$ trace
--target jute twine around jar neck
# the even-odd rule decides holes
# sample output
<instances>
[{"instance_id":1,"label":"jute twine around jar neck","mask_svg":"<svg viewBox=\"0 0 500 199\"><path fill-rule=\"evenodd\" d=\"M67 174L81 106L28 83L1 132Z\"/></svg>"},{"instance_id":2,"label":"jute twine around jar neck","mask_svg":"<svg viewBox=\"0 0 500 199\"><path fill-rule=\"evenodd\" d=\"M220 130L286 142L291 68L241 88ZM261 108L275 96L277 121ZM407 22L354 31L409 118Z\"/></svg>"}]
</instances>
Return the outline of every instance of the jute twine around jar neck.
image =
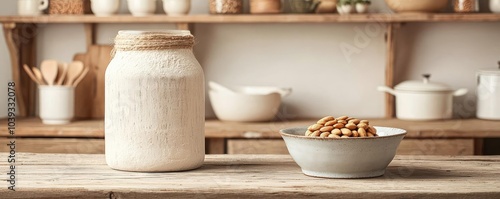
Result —
<instances>
[{"instance_id":1,"label":"jute twine around jar neck","mask_svg":"<svg viewBox=\"0 0 500 199\"><path fill-rule=\"evenodd\" d=\"M193 47L194 43L194 37L187 31L179 31L157 32L149 32L137 33L123 32L119 31L121 32L115 37L115 43L112 55L114 55L116 51L139 51L156 50L179 49L189 49Z\"/></svg>"}]
</instances>

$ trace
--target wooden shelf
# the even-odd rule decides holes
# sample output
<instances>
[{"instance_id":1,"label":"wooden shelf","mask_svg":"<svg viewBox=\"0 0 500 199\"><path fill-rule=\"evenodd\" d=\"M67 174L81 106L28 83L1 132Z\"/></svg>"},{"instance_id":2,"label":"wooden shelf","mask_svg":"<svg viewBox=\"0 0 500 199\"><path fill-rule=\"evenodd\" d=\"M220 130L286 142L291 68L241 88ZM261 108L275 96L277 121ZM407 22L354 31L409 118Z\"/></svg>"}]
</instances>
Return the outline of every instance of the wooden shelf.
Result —
<instances>
[{"instance_id":1,"label":"wooden shelf","mask_svg":"<svg viewBox=\"0 0 500 199\"><path fill-rule=\"evenodd\" d=\"M106 17L97 17L93 15L50 15L31 17L33 16L0 16L0 23L96 23L310 23L363 22L381 22L385 23L390 22L459 22L500 21L500 14L481 13L479 14L457 14L453 13L433 14L416 13L410 14L399 14L377 13L375 14L357 14L349 15L327 14L288 14L266 15L252 15L248 14L236 15L196 15L178 16L156 15L141 17L136 17L129 15L118 15Z\"/></svg>"},{"instance_id":2,"label":"wooden shelf","mask_svg":"<svg viewBox=\"0 0 500 199\"><path fill-rule=\"evenodd\" d=\"M420 122L406 121L395 119L371 119L371 124L378 126L388 126L406 129L408 132L406 138L500 138L500 121L491 121L475 119L438 121ZM207 138L253 138L257 139L268 138L282 138L278 133L280 129L294 127L307 126L315 122L314 120L302 120L271 122L257 123L247 123L225 122L214 120L207 120L205 127L205 133ZM104 122L101 120L77 121L67 125L59 125L55 126L42 124L40 120L36 118L30 118L26 119L18 119L16 126L16 137L42 137L65 138L81 137L86 138L104 138ZM0 137L7 137L7 133L6 120L0 120Z\"/></svg>"}]
</instances>

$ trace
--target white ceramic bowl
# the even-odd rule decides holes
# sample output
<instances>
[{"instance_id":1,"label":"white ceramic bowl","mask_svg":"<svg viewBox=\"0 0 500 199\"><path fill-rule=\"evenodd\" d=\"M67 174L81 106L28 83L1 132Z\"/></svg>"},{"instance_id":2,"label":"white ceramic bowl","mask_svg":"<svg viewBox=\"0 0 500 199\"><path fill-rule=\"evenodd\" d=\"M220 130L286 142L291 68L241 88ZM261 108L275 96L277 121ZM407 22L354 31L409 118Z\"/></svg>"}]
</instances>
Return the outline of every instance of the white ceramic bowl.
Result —
<instances>
[{"instance_id":1,"label":"white ceramic bowl","mask_svg":"<svg viewBox=\"0 0 500 199\"><path fill-rule=\"evenodd\" d=\"M255 122L268 121L273 120L281 104L281 96L278 92L273 92L265 94L258 94L234 92L235 93L210 90L209 93L211 104L217 117L221 120L226 121L249 122Z\"/></svg>"},{"instance_id":2,"label":"white ceramic bowl","mask_svg":"<svg viewBox=\"0 0 500 199\"><path fill-rule=\"evenodd\" d=\"M303 136L307 128L297 128L285 129L280 131L290 154L295 161L301 168L304 174L315 177L336 178L365 178L381 176L385 173L386 168L393 159L397 149L401 141L406 134L406 130L387 127L375 127L377 130L378 137L353 138L317 138Z\"/></svg>"},{"instance_id":3,"label":"white ceramic bowl","mask_svg":"<svg viewBox=\"0 0 500 199\"><path fill-rule=\"evenodd\" d=\"M97 16L110 16L115 14L118 13L120 4L120 0L91 0L91 9L93 13Z\"/></svg>"},{"instance_id":4,"label":"white ceramic bowl","mask_svg":"<svg viewBox=\"0 0 500 199\"><path fill-rule=\"evenodd\" d=\"M127 0L129 10L133 16L143 16L154 15L154 12L155 14L157 3L156 5L156 0Z\"/></svg>"}]
</instances>

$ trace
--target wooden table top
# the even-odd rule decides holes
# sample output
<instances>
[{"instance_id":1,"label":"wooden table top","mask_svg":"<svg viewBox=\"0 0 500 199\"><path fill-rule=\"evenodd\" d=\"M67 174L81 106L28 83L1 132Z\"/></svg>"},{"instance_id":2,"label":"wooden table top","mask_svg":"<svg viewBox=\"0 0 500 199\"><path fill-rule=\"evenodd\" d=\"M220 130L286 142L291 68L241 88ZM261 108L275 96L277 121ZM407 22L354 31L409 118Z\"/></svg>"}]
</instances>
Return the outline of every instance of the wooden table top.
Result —
<instances>
[{"instance_id":1,"label":"wooden table top","mask_svg":"<svg viewBox=\"0 0 500 199\"><path fill-rule=\"evenodd\" d=\"M417 122L419 121L407 121L395 119L370 119L371 125L393 127L405 129L408 133L405 138L500 138L500 121L493 121L474 119L431 121ZM226 122L215 120L207 120L205 124L205 137L210 138L281 138L278 130L293 127L308 126L316 122L316 120L306 119L299 120L294 120L267 122L241 123L239 122ZM45 125L37 118L19 118L16 124L16 137L79 137L104 138L104 124L103 120L92 120L76 121L66 125ZM6 119L0 121L0 137L8 136Z\"/></svg>"},{"instance_id":2,"label":"wooden table top","mask_svg":"<svg viewBox=\"0 0 500 199\"><path fill-rule=\"evenodd\" d=\"M302 197L329 198L335 197L348 198L392 198L396 197L413 198L500 198L500 156L449 157L439 156L397 156L389 166L384 176L367 179L328 179L309 177L302 174L300 169L288 155L207 155L205 163L200 169L184 172L160 173L137 173L112 170L105 163L104 155L48 154L34 154L18 153L17 158L16 192L8 190L5 181L7 175L2 175L4 187L0 189L1 198L153 198L230 198L243 197L248 198ZM7 161L0 161L0 168L7 168ZM0 157L8 157L7 153L0 153Z\"/></svg>"}]
</instances>

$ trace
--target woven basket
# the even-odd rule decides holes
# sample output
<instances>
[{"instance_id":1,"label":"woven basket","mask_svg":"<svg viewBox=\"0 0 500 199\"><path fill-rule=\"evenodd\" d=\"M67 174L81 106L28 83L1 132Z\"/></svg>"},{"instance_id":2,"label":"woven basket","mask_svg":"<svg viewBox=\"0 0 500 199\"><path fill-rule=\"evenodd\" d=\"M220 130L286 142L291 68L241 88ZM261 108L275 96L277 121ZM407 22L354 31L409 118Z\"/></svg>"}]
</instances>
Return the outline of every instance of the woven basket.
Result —
<instances>
[{"instance_id":1,"label":"woven basket","mask_svg":"<svg viewBox=\"0 0 500 199\"><path fill-rule=\"evenodd\" d=\"M91 13L90 4L90 0L50 0L49 5L49 14L54 15L62 14L73 15L78 15L89 14Z\"/></svg>"}]
</instances>

